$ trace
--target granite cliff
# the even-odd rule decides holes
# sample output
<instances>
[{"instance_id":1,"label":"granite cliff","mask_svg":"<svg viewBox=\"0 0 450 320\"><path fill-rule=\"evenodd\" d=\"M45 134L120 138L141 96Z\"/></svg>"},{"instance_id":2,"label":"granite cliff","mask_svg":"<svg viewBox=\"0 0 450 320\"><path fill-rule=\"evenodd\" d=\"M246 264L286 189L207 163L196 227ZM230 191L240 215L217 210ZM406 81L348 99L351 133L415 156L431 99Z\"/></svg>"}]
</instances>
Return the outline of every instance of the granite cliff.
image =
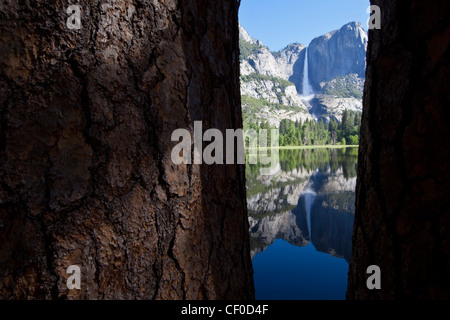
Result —
<instances>
[{"instance_id":1,"label":"granite cliff","mask_svg":"<svg viewBox=\"0 0 450 320\"><path fill-rule=\"evenodd\" d=\"M252 38L244 28L240 25L240 48L241 92L243 99L244 120L251 122L266 120L270 123L277 126L282 119L298 120L317 119L321 117L328 120L332 117L340 120L342 113L345 109L356 111L362 111L362 95L365 72L365 58L367 43L367 33L359 23L352 22L337 30L326 34L312 40L308 47L302 44L296 43L290 44L279 52L273 52L260 41ZM307 50L308 54L309 75L308 79L315 94L313 98L303 96L305 60ZM275 85L283 80L286 82L283 88ZM296 111L288 112L293 106ZM252 100L247 98L248 96L259 101ZM263 108L266 112L257 112Z\"/></svg>"}]
</instances>

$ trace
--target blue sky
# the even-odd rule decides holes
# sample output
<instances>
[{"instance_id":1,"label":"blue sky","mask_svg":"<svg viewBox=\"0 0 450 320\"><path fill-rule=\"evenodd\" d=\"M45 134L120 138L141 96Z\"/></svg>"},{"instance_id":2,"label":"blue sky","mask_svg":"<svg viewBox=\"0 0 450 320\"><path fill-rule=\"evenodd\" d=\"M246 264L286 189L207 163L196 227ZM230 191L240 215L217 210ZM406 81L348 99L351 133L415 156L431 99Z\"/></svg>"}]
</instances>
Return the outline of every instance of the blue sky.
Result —
<instances>
[{"instance_id":1,"label":"blue sky","mask_svg":"<svg viewBox=\"0 0 450 320\"><path fill-rule=\"evenodd\" d=\"M330 31L338 29L347 23L352 21L361 22L367 31L367 27L366 23L369 15L366 11L370 4L368 0L242 0L240 8L239 17L242 26L248 31L251 36L260 40L273 51L281 50L287 45L294 42L298 42L308 45L312 39Z\"/></svg>"}]
</instances>

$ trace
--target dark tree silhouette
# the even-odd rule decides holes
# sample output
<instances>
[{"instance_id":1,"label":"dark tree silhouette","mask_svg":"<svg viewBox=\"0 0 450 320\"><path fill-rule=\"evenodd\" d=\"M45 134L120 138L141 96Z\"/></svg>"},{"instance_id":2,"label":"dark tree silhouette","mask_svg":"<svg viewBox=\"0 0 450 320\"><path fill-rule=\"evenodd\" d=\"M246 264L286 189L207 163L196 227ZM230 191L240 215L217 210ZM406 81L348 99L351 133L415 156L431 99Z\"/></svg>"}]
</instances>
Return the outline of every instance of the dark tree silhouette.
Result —
<instances>
[{"instance_id":1,"label":"dark tree silhouette","mask_svg":"<svg viewBox=\"0 0 450 320\"><path fill-rule=\"evenodd\" d=\"M381 30L369 30L369 42L359 158L352 260L350 265L348 295L349 299L425 299L450 298L450 244L449 240L450 228L450 148L449 104L450 98L449 84L450 1L427 1L371 0L382 9ZM366 285L367 269L372 264L381 268L381 290L369 290Z\"/></svg>"}]
</instances>

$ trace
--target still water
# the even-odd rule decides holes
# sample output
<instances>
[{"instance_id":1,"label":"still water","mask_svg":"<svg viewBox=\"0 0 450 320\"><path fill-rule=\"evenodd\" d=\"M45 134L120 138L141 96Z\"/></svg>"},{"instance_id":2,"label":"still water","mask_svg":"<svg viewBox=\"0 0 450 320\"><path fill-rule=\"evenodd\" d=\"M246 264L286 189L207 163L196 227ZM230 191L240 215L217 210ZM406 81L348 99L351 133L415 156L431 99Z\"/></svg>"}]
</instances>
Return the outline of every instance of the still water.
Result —
<instances>
[{"instance_id":1,"label":"still water","mask_svg":"<svg viewBox=\"0 0 450 320\"><path fill-rule=\"evenodd\" d=\"M247 190L251 243L251 253L253 264L256 299L278 300L338 300L345 299L347 284L348 265L351 254L351 245L354 215L357 160L357 149L353 148L336 149L280 150L280 163L272 176L261 175L261 165L247 165Z\"/></svg>"}]
</instances>

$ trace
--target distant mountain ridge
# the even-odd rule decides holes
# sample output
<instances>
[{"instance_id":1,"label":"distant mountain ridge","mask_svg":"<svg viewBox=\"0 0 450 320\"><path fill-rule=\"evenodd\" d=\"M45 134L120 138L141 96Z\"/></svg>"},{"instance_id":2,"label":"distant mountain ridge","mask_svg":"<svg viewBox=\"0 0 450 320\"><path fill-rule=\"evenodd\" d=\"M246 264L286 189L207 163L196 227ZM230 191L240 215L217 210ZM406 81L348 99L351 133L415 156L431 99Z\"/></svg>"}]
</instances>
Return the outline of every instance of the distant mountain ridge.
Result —
<instances>
[{"instance_id":1,"label":"distant mountain ridge","mask_svg":"<svg viewBox=\"0 0 450 320\"><path fill-rule=\"evenodd\" d=\"M308 47L309 66L310 78L311 84L315 90L321 90L321 83L327 82L339 77L349 74L357 74L359 78L364 78L366 65L367 34L360 23L352 22L345 25L340 29L316 38L312 40Z\"/></svg>"},{"instance_id":2,"label":"distant mountain ridge","mask_svg":"<svg viewBox=\"0 0 450 320\"><path fill-rule=\"evenodd\" d=\"M362 111L362 95L366 65L367 33L360 23L350 22L338 30L327 33L312 40L308 47L299 43L290 44L279 52L273 52L260 41L251 37L243 27L239 25L241 56L240 64L241 72L241 92L243 98L244 119L252 119L252 121L265 120L277 127L282 119L303 120L322 117L327 120L331 118L340 119L345 109L356 111ZM258 108L248 100L267 100L267 97L272 97L271 103L280 105L274 109L285 110L284 105L295 107L302 112L285 112L277 113L267 109L263 112L256 113L264 108ZM305 57L308 49L309 82L315 93L315 97L310 100L302 99L305 62ZM274 84L282 80L290 82L291 86L286 85L282 88ZM255 75L265 76L264 81L260 81ZM289 97L288 103L281 97ZM268 76L274 80L272 85ZM256 105L260 105L264 102L260 101Z\"/></svg>"}]
</instances>

